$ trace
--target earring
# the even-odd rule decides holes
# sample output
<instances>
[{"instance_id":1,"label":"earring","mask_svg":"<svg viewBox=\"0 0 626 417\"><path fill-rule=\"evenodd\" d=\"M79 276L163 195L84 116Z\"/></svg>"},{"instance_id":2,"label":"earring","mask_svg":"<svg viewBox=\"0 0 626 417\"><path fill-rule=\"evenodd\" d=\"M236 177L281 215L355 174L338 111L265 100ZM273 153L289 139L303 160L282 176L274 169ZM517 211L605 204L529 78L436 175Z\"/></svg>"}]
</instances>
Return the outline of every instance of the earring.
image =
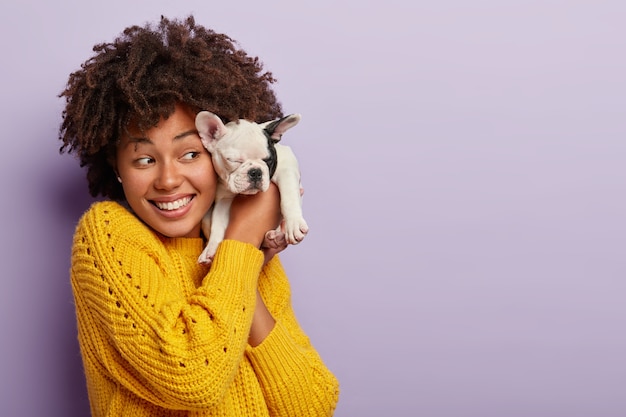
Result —
<instances>
[{"instance_id":1,"label":"earring","mask_svg":"<svg viewBox=\"0 0 626 417\"><path fill-rule=\"evenodd\" d=\"M120 176L117 176L117 179L119 183L122 183L122 180Z\"/></svg>"}]
</instances>

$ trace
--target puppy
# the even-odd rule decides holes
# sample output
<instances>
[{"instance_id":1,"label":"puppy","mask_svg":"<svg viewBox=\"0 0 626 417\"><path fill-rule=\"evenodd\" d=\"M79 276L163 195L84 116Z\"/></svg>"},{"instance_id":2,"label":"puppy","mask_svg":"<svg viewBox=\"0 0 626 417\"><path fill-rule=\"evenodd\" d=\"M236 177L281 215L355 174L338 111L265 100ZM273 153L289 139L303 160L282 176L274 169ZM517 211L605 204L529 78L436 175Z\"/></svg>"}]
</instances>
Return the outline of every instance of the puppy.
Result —
<instances>
[{"instance_id":1,"label":"puppy","mask_svg":"<svg viewBox=\"0 0 626 417\"><path fill-rule=\"evenodd\" d=\"M282 228L287 244L296 244L303 240L309 229L302 213L300 172L297 160L291 148L278 143L285 132L297 124L302 117L298 114L293 114L280 119L259 124L242 119L224 124L218 116L208 111L201 111L196 115L195 123L203 144L212 156L214 168L218 175L219 179L214 206L205 216L202 223L203 233L210 238L198 261L210 265L219 244L223 239L229 219L230 206L236 194L253 194L267 190L271 181L275 182L280 192L283 221ZM269 232L266 238L272 240L276 235Z\"/></svg>"}]
</instances>

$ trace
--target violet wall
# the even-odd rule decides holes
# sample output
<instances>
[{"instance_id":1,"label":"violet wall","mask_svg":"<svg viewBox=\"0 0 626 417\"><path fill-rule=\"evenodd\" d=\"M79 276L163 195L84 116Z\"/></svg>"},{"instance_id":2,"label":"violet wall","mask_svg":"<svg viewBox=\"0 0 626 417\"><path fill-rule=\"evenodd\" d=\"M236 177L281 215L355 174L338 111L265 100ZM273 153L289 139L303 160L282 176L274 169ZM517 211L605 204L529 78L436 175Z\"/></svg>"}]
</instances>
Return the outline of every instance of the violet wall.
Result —
<instances>
[{"instance_id":1,"label":"violet wall","mask_svg":"<svg viewBox=\"0 0 626 417\"><path fill-rule=\"evenodd\" d=\"M70 242L76 220L91 202L77 161L58 154L57 132L63 103L57 97L71 72L90 56L93 44L110 40L128 25L194 13L199 23L232 36L249 52L259 56L280 81L276 88L286 111L303 113L303 121L283 139L300 156L306 192L304 204L311 231L305 242L282 255L292 281L294 303L301 322L343 387L336 417L416 416L441 417L620 417L626 415L626 281L626 48L625 3L620 1L422 0L286 2L134 1L25 1L7 1L0 5L0 31L3 150L0 154L3 288L0 292L1 339L0 410L4 416L76 417L89 415L68 278Z\"/></svg>"}]
</instances>

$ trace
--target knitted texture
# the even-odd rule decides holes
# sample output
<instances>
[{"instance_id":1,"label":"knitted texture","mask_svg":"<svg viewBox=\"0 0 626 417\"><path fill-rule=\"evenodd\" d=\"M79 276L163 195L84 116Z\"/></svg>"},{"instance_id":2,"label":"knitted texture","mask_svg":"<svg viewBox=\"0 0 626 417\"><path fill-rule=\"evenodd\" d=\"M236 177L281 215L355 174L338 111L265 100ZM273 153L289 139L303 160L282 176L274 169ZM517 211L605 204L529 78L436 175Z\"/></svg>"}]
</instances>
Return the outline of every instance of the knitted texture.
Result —
<instances>
[{"instance_id":1,"label":"knitted texture","mask_svg":"<svg viewBox=\"0 0 626 417\"><path fill-rule=\"evenodd\" d=\"M221 243L210 270L196 262L205 242L200 238L165 238L155 233L122 206L114 202L100 202L94 204L82 217L76 229L72 253L71 280L76 308L78 332L90 402L93 416L331 416L338 400L338 381L326 367L297 322L291 305L289 283L277 255L263 268L263 254L251 245L229 240ZM247 342L254 311L257 287L276 322L274 329L259 346L251 347Z\"/></svg>"}]
</instances>

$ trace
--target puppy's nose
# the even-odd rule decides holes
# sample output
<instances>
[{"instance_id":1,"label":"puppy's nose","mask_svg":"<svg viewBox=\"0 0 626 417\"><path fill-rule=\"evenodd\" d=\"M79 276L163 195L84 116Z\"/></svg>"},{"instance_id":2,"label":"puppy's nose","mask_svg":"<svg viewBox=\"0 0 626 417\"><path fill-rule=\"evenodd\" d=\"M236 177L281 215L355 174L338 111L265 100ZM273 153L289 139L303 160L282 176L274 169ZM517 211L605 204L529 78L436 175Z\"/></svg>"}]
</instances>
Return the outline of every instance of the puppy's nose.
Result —
<instances>
[{"instance_id":1,"label":"puppy's nose","mask_svg":"<svg viewBox=\"0 0 626 417\"><path fill-rule=\"evenodd\" d=\"M262 177L262 172L260 168L253 168L248 171L248 177L251 182L257 182L261 181Z\"/></svg>"}]
</instances>

